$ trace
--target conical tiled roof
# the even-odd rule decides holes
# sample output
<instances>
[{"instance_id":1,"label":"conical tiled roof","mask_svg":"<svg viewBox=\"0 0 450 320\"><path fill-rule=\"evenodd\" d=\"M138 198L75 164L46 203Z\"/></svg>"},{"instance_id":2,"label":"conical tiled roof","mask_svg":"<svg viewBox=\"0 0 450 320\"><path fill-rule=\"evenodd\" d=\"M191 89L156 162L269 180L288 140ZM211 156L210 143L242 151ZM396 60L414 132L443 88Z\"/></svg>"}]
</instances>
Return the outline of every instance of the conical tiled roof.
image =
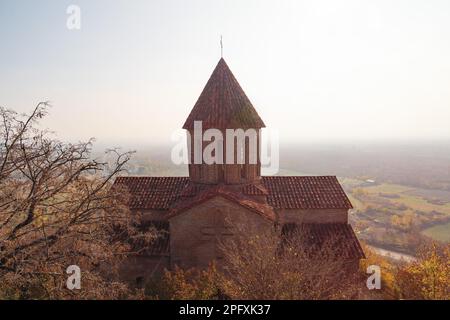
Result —
<instances>
[{"instance_id":1,"label":"conical tiled roof","mask_svg":"<svg viewBox=\"0 0 450 320\"><path fill-rule=\"evenodd\" d=\"M264 123L237 81L223 58L221 58L185 123L183 129L194 129L194 121L202 121L203 128L233 129L240 128L260 128L265 127Z\"/></svg>"}]
</instances>

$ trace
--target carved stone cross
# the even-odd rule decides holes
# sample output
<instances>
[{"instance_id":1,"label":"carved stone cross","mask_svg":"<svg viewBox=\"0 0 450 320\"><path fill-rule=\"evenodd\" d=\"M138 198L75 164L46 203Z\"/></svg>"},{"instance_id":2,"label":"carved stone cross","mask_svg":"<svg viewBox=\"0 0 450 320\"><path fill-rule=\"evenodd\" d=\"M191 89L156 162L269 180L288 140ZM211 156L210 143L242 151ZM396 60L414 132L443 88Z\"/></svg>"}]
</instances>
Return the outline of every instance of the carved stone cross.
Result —
<instances>
[{"instance_id":1,"label":"carved stone cross","mask_svg":"<svg viewBox=\"0 0 450 320\"><path fill-rule=\"evenodd\" d=\"M218 259L224 258L220 255L219 244L226 238L234 235L232 226L226 224L222 215L220 212L216 212L211 225L203 226L201 229L201 237L203 241L212 241L214 246L215 257Z\"/></svg>"}]
</instances>

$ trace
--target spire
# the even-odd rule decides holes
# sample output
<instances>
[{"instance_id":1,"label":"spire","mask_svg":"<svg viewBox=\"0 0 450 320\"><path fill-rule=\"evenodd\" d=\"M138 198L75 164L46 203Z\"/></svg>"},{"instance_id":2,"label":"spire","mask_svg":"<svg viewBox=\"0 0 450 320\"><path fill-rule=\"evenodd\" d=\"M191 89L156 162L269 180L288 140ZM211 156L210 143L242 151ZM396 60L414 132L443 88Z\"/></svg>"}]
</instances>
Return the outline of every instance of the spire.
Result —
<instances>
[{"instance_id":1,"label":"spire","mask_svg":"<svg viewBox=\"0 0 450 320\"><path fill-rule=\"evenodd\" d=\"M249 128L261 128L265 127L264 123L232 73L222 56L217 65L185 123L183 129L192 129L194 126L194 121L202 121L203 129L212 128L224 129Z\"/></svg>"}]
</instances>

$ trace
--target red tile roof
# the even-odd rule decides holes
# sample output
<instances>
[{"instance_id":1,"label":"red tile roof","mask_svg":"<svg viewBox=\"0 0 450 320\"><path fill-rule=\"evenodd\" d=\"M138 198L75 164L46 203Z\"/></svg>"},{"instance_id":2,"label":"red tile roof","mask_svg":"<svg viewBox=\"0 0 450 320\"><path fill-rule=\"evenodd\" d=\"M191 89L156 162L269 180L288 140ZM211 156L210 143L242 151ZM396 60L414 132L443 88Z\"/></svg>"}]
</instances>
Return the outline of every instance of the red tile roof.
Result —
<instances>
[{"instance_id":1,"label":"red tile roof","mask_svg":"<svg viewBox=\"0 0 450 320\"><path fill-rule=\"evenodd\" d=\"M194 126L194 121L202 121L203 128L233 129L240 128L260 128L265 127L264 123L258 114L227 65L223 57L219 62L188 117L183 127L185 129L192 129Z\"/></svg>"},{"instance_id":2,"label":"red tile roof","mask_svg":"<svg viewBox=\"0 0 450 320\"><path fill-rule=\"evenodd\" d=\"M242 196L266 196L268 204L276 209L350 209L353 207L335 176L277 176L275 177L263 177L262 180L263 185L248 185L242 186ZM118 177L115 182L115 186L123 185L127 188L131 195L130 206L133 209L151 209L168 210L177 202L187 197L194 197L202 192L206 189L215 188L215 186L203 185L197 185L190 183L189 177Z\"/></svg>"},{"instance_id":3,"label":"red tile roof","mask_svg":"<svg viewBox=\"0 0 450 320\"><path fill-rule=\"evenodd\" d=\"M263 183L268 191L268 195L267 200L269 204L275 208L282 209L351 209L352 205L345 193L340 184L335 176L271 176L262 178Z\"/></svg>"},{"instance_id":4,"label":"red tile roof","mask_svg":"<svg viewBox=\"0 0 450 320\"><path fill-rule=\"evenodd\" d=\"M130 194L131 197L129 205L131 209L153 209L166 210L179 199L183 191L189 182L189 177L118 177L115 181L114 186L125 186Z\"/></svg>"},{"instance_id":5,"label":"red tile roof","mask_svg":"<svg viewBox=\"0 0 450 320\"><path fill-rule=\"evenodd\" d=\"M275 221L276 217L272 207L270 207L267 203L258 201L249 197L247 197L240 192L237 192L231 188L223 185L213 186L200 191L197 195L189 198L186 198L178 203L176 205L169 213L168 218L170 218L182 212L198 205L208 200L218 196L238 204L270 220Z\"/></svg>"},{"instance_id":6,"label":"red tile roof","mask_svg":"<svg viewBox=\"0 0 450 320\"><path fill-rule=\"evenodd\" d=\"M292 236L295 232L299 232L298 234L305 238L300 238L303 241L317 253L317 249L325 244L330 245L334 253L347 259L362 259L366 257L357 238L350 224L342 223L308 224L299 225L292 223L283 225L282 234L287 237Z\"/></svg>"},{"instance_id":7,"label":"red tile roof","mask_svg":"<svg viewBox=\"0 0 450 320\"><path fill-rule=\"evenodd\" d=\"M268 190L261 184L252 184L254 183L243 186L242 190L244 194L251 195L268 195Z\"/></svg>"}]
</instances>

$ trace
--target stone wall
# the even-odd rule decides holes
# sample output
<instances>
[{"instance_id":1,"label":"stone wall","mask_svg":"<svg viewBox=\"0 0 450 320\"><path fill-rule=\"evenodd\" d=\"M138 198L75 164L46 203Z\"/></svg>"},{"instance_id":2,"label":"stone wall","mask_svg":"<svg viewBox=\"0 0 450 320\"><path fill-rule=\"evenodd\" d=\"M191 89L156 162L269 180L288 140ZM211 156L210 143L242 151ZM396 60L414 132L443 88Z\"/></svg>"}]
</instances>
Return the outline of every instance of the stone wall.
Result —
<instances>
[{"instance_id":1,"label":"stone wall","mask_svg":"<svg viewBox=\"0 0 450 320\"><path fill-rule=\"evenodd\" d=\"M149 256L141 255L127 258L122 264L119 270L120 276L123 280L128 282L134 286L142 286L149 282L153 278L157 278L163 274L164 269L170 269L170 260L169 256Z\"/></svg>"},{"instance_id":2,"label":"stone wall","mask_svg":"<svg viewBox=\"0 0 450 320\"><path fill-rule=\"evenodd\" d=\"M168 210L152 210L149 209L145 210L135 211L135 213L140 214L142 214L143 220L146 221L153 221L166 220L167 216Z\"/></svg>"},{"instance_id":3,"label":"stone wall","mask_svg":"<svg viewBox=\"0 0 450 320\"><path fill-rule=\"evenodd\" d=\"M170 230L171 266L177 265L184 268L195 267L207 267L212 260L216 260L220 266L221 260L220 243L233 238L236 234L236 228L232 226L239 223L250 224L260 231L272 226L273 222L261 216L260 215L224 198L217 196L170 219Z\"/></svg>"}]
</instances>

